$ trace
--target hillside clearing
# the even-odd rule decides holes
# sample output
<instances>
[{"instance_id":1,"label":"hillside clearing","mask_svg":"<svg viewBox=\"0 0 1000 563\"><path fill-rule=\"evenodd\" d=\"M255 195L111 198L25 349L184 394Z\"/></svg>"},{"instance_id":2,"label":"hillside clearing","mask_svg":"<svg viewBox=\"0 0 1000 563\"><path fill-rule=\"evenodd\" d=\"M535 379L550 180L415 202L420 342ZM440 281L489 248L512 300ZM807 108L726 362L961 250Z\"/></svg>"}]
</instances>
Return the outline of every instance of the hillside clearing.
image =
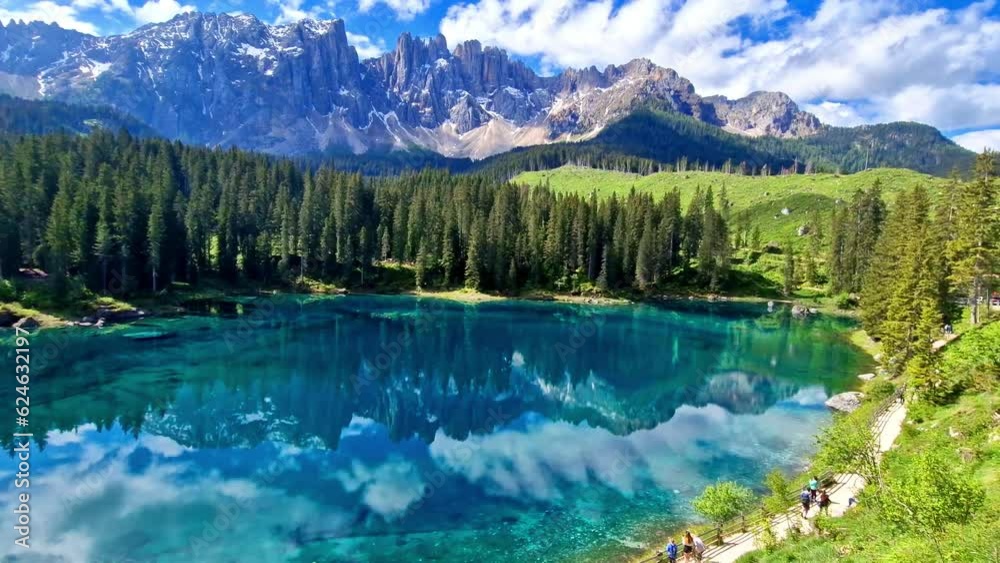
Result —
<instances>
[{"instance_id":1,"label":"hillside clearing","mask_svg":"<svg viewBox=\"0 0 1000 563\"><path fill-rule=\"evenodd\" d=\"M588 196L593 192L600 198L627 195L631 189L652 193L657 200L676 187L686 206L697 188L712 188L716 196L725 187L733 216L746 211L752 226L759 226L764 243L772 241L781 243L802 238L798 236L799 228L817 222L824 231L829 226L830 212L838 200L848 201L857 190L870 187L877 179L881 182L885 199L891 205L898 193L915 185L926 185L934 199L944 197L950 180L904 169L874 169L849 175L825 174L775 176L746 176L713 172L664 172L643 176L634 174L572 166L565 166L551 170L521 173L512 180L516 183L531 185L547 185L556 192Z\"/></svg>"}]
</instances>

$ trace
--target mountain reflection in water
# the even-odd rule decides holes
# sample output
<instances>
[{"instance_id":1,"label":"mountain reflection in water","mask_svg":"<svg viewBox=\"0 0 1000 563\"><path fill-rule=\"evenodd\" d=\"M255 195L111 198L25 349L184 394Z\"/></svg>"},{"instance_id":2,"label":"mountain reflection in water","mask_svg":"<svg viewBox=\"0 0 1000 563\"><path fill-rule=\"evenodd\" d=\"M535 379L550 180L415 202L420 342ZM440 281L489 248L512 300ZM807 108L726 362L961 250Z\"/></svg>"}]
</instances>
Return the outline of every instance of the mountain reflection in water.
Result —
<instances>
[{"instance_id":1,"label":"mountain reflection in water","mask_svg":"<svg viewBox=\"0 0 1000 563\"><path fill-rule=\"evenodd\" d=\"M863 356L842 337L848 322L829 318L800 320L753 305L679 303L671 307L599 307L507 302L468 306L431 299L355 296L325 299L281 298L202 308L204 315L156 322L178 336L168 340L133 342L125 328L116 333L76 330L40 336L32 346L59 350L34 376L32 429L44 451L35 455L38 561L111 561L124 556L134 561L385 561L402 559L439 561L614 560L634 552L635 540L690 514L687 502L705 484L723 476L754 484L772 467L796 468L812 450L814 431L830 417L821 404L828 394L845 389L865 366ZM231 524L204 541L205 525L222 512L234 513ZM13 473L14 459L6 459L0 469Z\"/></svg>"}]
</instances>

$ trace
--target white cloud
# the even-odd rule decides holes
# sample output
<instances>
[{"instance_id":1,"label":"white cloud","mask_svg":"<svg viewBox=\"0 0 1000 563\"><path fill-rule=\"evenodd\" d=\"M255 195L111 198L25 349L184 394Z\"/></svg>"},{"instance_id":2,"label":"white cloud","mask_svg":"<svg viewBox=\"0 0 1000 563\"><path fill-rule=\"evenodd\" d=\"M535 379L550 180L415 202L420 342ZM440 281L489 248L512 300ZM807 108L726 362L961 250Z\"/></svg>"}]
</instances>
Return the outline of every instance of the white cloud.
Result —
<instances>
[{"instance_id":1,"label":"white cloud","mask_svg":"<svg viewBox=\"0 0 1000 563\"><path fill-rule=\"evenodd\" d=\"M348 31L346 34L348 42L355 47L361 59L365 59L377 57L387 50L384 43L381 39L373 40L369 36L352 33Z\"/></svg>"},{"instance_id":2,"label":"white cloud","mask_svg":"<svg viewBox=\"0 0 1000 563\"><path fill-rule=\"evenodd\" d=\"M83 20L80 15L81 7L74 4L66 5L47 0L42 0L37 2L21 5L15 4L16 8L10 9L0 6L0 20L5 22L12 19L16 21L22 20L26 22L37 21L48 23L54 23L65 29L70 29L93 35L98 34L98 29L93 23Z\"/></svg>"},{"instance_id":3,"label":"white cloud","mask_svg":"<svg viewBox=\"0 0 1000 563\"><path fill-rule=\"evenodd\" d=\"M83 13L92 14L95 10L105 14L117 12L123 13L139 24L156 23L166 21L178 14L196 10L193 5L181 4L176 0L148 0L142 5L133 7L125 0L70 0L66 5L50 0L41 0L17 9L11 10L0 7L0 20L6 21L10 19L54 23L66 29L71 29L94 35L98 35L101 29L89 18L84 18Z\"/></svg>"},{"instance_id":4,"label":"white cloud","mask_svg":"<svg viewBox=\"0 0 1000 563\"><path fill-rule=\"evenodd\" d=\"M430 4L430 0L359 0L358 5L358 9L363 13L369 12L374 7L379 4L383 4L395 13L397 18L403 20L411 20L417 15L427 10Z\"/></svg>"},{"instance_id":5,"label":"white cloud","mask_svg":"<svg viewBox=\"0 0 1000 563\"><path fill-rule=\"evenodd\" d=\"M155 23L166 21L181 13L194 11L196 8L191 5L183 5L174 0L149 0L144 4L134 9L133 15L135 20L140 24Z\"/></svg>"},{"instance_id":6,"label":"white cloud","mask_svg":"<svg viewBox=\"0 0 1000 563\"><path fill-rule=\"evenodd\" d=\"M756 90L780 90L836 123L912 119L948 129L997 125L997 84L992 83L1000 72L1000 20L993 14L994 0L975 3L958 10L932 9L904 11L899 2L826 0L812 17L796 13L782 0L750 0L744 3L727 0L628 0L616 9L613 0L482 0L450 7L439 28L451 40L479 39L523 56L540 57L543 67L619 64L636 57L646 57L691 79L700 92L738 97ZM770 31L766 40L752 40L743 33L747 21Z\"/></svg>"},{"instance_id":7,"label":"white cloud","mask_svg":"<svg viewBox=\"0 0 1000 563\"><path fill-rule=\"evenodd\" d=\"M394 459L372 469L355 460L350 471L338 471L334 476L349 493L361 492L361 499L370 509L388 519L393 519L403 515L412 504L422 497L424 490L424 483L416 467L410 462Z\"/></svg>"},{"instance_id":8,"label":"white cloud","mask_svg":"<svg viewBox=\"0 0 1000 563\"><path fill-rule=\"evenodd\" d=\"M563 421L533 420L524 427L507 428L490 434L470 436L464 440L454 439L439 429L430 445L430 453L437 465L448 473L461 476L490 494L503 497L549 501L561 497L568 486L601 485L627 496L651 486L664 490L679 490L686 495L696 493L714 478L702 472L705 465L727 458L756 459L764 467L795 465L795 456L812 448L813 434L807 430L789 432L788 428L814 429L828 413L821 405L827 396L821 388L803 390L787 403L820 408L770 409L760 414L733 414L722 407L712 404L702 407L683 406L668 420L651 429L635 431L627 435L617 435L603 428ZM698 444L691 443L691 436L698 436Z\"/></svg>"},{"instance_id":9,"label":"white cloud","mask_svg":"<svg viewBox=\"0 0 1000 563\"><path fill-rule=\"evenodd\" d=\"M852 126L866 123L870 120L865 117L854 107L848 104L844 103L829 101L822 101L822 102L811 104L805 104L801 107L806 111L810 112L817 116L824 123L840 126Z\"/></svg>"},{"instance_id":10,"label":"white cloud","mask_svg":"<svg viewBox=\"0 0 1000 563\"><path fill-rule=\"evenodd\" d=\"M996 151L1000 151L1000 129L993 129L989 130L976 131L962 134L952 137L952 140L967 149L977 152L981 152L986 148Z\"/></svg>"},{"instance_id":11,"label":"white cloud","mask_svg":"<svg viewBox=\"0 0 1000 563\"><path fill-rule=\"evenodd\" d=\"M325 10L322 6L318 5L308 9L303 8L304 0L268 0L269 3L275 6L279 9L279 13L273 23L277 25L292 23L308 18L318 19Z\"/></svg>"}]
</instances>

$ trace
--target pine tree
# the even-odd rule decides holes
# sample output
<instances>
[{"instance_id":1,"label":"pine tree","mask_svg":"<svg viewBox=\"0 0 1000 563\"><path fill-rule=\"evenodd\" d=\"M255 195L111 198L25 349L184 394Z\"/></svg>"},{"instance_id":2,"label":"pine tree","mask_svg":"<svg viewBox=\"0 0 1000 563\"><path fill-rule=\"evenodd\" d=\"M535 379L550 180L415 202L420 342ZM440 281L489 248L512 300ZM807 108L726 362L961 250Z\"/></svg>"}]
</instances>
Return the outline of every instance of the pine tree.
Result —
<instances>
[{"instance_id":1,"label":"pine tree","mask_svg":"<svg viewBox=\"0 0 1000 563\"><path fill-rule=\"evenodd\" d=\"M973 181L961 184L955 199L955 235L948 250L953 263L952 280L957 287L964 289L970 304L972 325L981 322L981 301L988 301L988 278L997 271L997 261L1000 250L1000 215L995 178L997 165L996 153L987 151L977 157Z\"/></svg>"},{"instance_id":2,"label":"pine tree","mask_svg":"<svg viewBox=\"0 0 1000 563\"><path fill-rule=\"evenodd\" d=\"M473 225L469 245L465 271L465 287L474 290L480 290L482 287L481 273L482 269L482 261L480 253L481 239L481 223L477 220Z\"/></svg>"},{"instance_id":3,"label":"pine tree","mask_svg":"<svg viewBox=\"0 0 1000 563\"><path fill-rule=\"evenodd\" d=\"M157 291L157 280L162 263L164 239L166 235L166 219L162 198L158 197L154 199L150 212L147 229L148 255L148 262L151 274L152 289L154 293Z\"/></svg>"},{"instance_id":4,"label":"pine tree","mask_svg":"<svg viewBox=\"0 0 1000 563\"><path fill-rule=\"evenodd\" d=\"M67 174L60 174L59 187L52 204L45 233L45 247L48 267L57 284L61 285L65 281L67 270L72 264L72 254L77 245L74 239L71 210L75 187L75 181Z\"/></svg>"},{"instance_id":5,"label":"pine tree","mask_svg":"<svg viewBox=\"0 0 1000 563\"><path fill-rule=\"evenodd\" d=\"M791 296L797 288L796 267L796 261L794 249L790 243L786 243L784 253L783 282L783 294L787 297Z\"/></svg>"},{"instance_id":6,"label":"pine tree","mask_svg":"<svg viewBox=\"0 0 1000 563\"><path fill-rule=\"evenodd\" d=\"M647 213L647 217L645 221L638 248L635 270L635 278L637 287L642 290L648 289L652 283L654 275L655 269L653 253L653 237L654 230L651 212Z\"/></svg>"}]
</instances>

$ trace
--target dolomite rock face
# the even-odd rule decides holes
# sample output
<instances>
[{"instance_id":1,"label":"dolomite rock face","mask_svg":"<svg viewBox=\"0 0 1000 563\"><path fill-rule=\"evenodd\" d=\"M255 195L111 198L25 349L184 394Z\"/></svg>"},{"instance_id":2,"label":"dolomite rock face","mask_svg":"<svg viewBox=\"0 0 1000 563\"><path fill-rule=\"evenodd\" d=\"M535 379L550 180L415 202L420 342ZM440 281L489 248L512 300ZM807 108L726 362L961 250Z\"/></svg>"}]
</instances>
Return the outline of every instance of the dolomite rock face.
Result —
<instances>
[{"instance_id":1,"label":"dolomite rock face","mask_svg":"<svg viewBox=\"0 0 1000 563\"><path fill-rule=\"evenodd\" d=\"M718 125L729 131L753 136L770 136L790 138L810 136L820 130L821 124L814 115L800 110L793 100L782 92L762 92L758 91L738 100L730 100L723 96L715 96L704 99L714 107Z\"/></svg>"},{"instance_id":2,"label":"dolomite rock face","mask_svg":"<svg viewBox=\"0 0 1000 563\"><path fill-rule=\"evenodd\" d=\"M556 76L541 76L503 50L468 40L450 49L444 35L423 39L402 33L393 50L363 62L349 41L343 20L304 21L272 27L249 15L185 13L163 23L147 25L125 35L96 37L41 23L11 22L0 27L0 89L16 95L112 106L143 121L162 135L197 144L241 147L281 154L305 154L334 149L359 153L374 149L422 147L450 156L484 157L519 146L591 138L609 124L644 106L681 113L738 134L792 137L811 135L821 126L815 116L801 111L785 94L759 91L743 99L702 98L687 79L646 59L599 68L568 69Z\"/></svg>"}]
</instances>

